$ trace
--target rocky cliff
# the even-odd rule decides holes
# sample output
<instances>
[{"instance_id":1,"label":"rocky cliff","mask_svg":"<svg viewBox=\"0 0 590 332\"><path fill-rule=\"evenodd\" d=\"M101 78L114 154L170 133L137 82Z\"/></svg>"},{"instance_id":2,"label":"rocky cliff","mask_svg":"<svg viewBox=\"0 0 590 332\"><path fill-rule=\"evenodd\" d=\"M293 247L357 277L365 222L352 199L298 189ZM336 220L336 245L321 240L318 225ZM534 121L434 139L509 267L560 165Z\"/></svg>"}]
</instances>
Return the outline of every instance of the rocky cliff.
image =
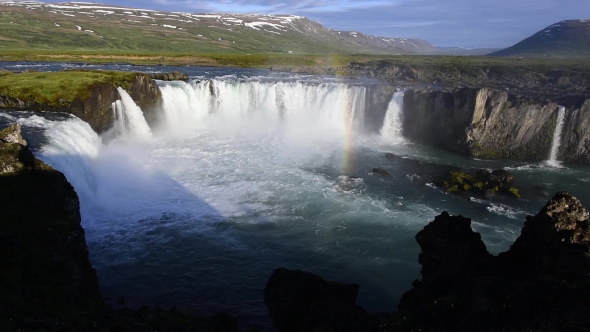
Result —
<instances>
[{"instance_id":1,"label":"rocky cliff","mask_svg":"<svg viewBox=\"0 0 590 332\"><path fill-rule=\"evenodd\" d=\"M528 330L539 331L586 331L590 323L590 308L587 301L590 294L590 228L589 213L576 198L564 192L556 194L537 215L528 217L519 237L507 252L494 256L489 254L479 234L471 231L471 219L443 213L421 231L416 238L422 250L419 259L422 269L422 280L414 282L412 290L403 295L399 305L400 314L429 330L518 331Z\"/></svg>"},{"instance_id":2,"label":"rocky cliff","mask_svg":"<svg viewBox=\"0 0 590 332\"><path fill-rule=\"evenodd\" d=\"M102 71L78 71L51 73L26 73L7 75L3 77L4 86L0 86L0 108L13 109L22 109L38 111L63 112L73 114L89 124L99 134L111 128L114 120L112 107L112 103L121 99L117 87L122 86L143 110L148 123L153 123L156 117L155 113L161 104L161 94L155 82L147 74L137 73L125 73ZM73 90L72 95L63 95L68 89ZM60 81L61 76L69 76L67 81Z\"/></svg>"},{"instance_id":3,"label":"rocky cliff","mask_svg":"<svg viewBox=\"0 0 590 332\"><path fill-rule=\"evenodd\" d=\"M20 126L16 124L0 132L0 331L217 331L232 332L238 330L237 320L226 314L209 317L200 317L173 310L151 310L146 307L135 310L112 311L101 298L97 277L89 259L84 230L81 225L78 196L63 174L55 170L35 157L20 134Z\"/></svg>"},{"instance_id":4,"label":"rocky cliff","mask_svg":"<svg viewBox=\"0 0 590 332\"><path fill-rule=\"evenodd\" d=\"M404 97L403 135L412 140L478 158L491 159L547 160L549 156L556 127L559 105L552 101L538 102L504 91L488 88L473 89L469 88L458 88L449 90L409 90ZM566 111L566 123L562 135L562 145L557 159L578 162L587 162L588 149L584 142L587 138L584 124L590 120L586 111L588 103L581 105L572 104Z\"/></svg>"},{"instance_id":5,"label":"rocky cliff","mask_svg":"<svg viewBox=\"0 0 590 332\"><path fill-rule=\"evenodd\" d=\"M99 311L107 308L101 300L96 274L90 263L80 216L78 196L63 174L54 170L43 162L35 158L20 135L20 126L13 125L0 133L0 210L2 214L0 225L0 261L2 265L0 276L0 320L12 320L16 326L27 326L37 320L43 321L49 317L67 319L70 313L78 311Z\"/></svg>"},{"instance_id":6,"label":"rocky cliff","mask_svg":"<svg viewBox=\"0 0 590 332\"><path fill-rule=\"evenodd\" d=\"M277 331L448 331L587 331L590 324L590 307L587 302L590 295L590 226L589 213L576 198L564 192L556 194L536 216L528 216L520 236L507 252L494 256L488 252L479 233L473 232L470 219L444 212L415 236L422 251L419 256L422 278L413 282L413 289L404 294L395 313L375 315L365 313L355 303L358 286L329 282L305 272L280 269L274 272L265 288L265 302Z\"/></svg>"}]
</instances>

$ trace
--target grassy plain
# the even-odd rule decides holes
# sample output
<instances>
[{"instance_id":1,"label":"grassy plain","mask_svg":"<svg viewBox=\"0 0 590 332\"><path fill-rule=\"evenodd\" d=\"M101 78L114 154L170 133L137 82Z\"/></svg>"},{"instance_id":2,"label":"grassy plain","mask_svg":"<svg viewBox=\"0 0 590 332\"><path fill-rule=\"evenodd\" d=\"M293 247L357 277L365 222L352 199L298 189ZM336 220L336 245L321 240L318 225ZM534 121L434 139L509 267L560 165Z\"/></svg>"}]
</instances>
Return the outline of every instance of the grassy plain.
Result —
<instances>
[{"instance_id":1,"label":"grassy plain","mask_svg":"<svg viewBox=\"0 0 590 332\"><path fill-rule=\"evenodd\" d=\"M0 75L0 96L7 96L21 100L34 102L40 104L55 106L65 105L69 104L77 98L83 100L89 97L93 87L99 84L109 83L115 86L125 86L134 80L136 74L128 72L100 71L63 71L61 72L34 72Z\"/></svg>"}]
</instances>

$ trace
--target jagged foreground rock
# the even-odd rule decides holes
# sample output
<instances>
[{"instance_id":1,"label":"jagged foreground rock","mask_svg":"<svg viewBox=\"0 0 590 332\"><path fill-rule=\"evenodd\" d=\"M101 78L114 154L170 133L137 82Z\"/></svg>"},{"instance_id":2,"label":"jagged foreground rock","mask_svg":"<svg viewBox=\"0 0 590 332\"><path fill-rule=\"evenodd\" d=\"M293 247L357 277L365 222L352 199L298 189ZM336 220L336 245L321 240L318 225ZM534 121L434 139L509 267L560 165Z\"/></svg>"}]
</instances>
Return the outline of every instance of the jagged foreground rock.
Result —
<instances>
[{"instance_id":1,"label":"jagged foreground rock","mask_svg":"<svg viewBox=\"0 0 590 332\"><path fill-rule=\"evenodd\" d=\"M102 301L96 274L89 260L84 231L80 224L81 220L78 196L64 175L36 158L27 146L21 135L20 125L15 124L4 130L0 130L0 331L238 331L237 321L229 315L220 315L207 318L198 317L175 311L141 309L136 311L128 310L114 312Z\"/></svg>"},{"instance_id":2,"label":"jagged foreground rock","mask_svg":"<svg viewBox=\"0 0 590 332\"><path fill-rule=\"evenodd\" d=\"M318 286L318 279L302 272L279 270L274 272L265 289L265 301L277 331L348 331L352 329L342 327L343 321L358 331L590 331L590 230L589 213L576 198L565 192L558 192L537 215L528 217L520 236L507 252L494 256L488 252L479 233L473 232L470 219L444 212L417 234L416 239L422 250L420 257L422 279L413 282L413 289L405 293L400 301L398 311L387 318L367 314L363 316L348 314L361 311L355 305L356 289L353 298L327 291L334 288L333 283L323 281L323 289Z\"/></svg>"}]
</instances>

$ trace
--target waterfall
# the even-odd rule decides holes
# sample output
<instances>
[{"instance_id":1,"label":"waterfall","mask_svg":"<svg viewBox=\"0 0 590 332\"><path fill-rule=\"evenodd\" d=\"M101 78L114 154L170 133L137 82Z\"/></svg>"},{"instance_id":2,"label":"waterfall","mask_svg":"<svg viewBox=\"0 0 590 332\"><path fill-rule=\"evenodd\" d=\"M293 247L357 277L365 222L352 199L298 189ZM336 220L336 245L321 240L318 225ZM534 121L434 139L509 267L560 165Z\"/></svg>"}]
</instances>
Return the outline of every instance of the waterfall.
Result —
<instances>
[{"instance_id":1,"label":"waterfall","mask_svg":"<svg viewBox=\"0 0 590 332\"><path fill-rule=\"evenodd\" d=\"M558 165L559 163L557 159L561 142L562 131L564 123L565 113L565 107L560 106L558 110L556 125L552 141L552 144L549 159L549 163L553 165Z\"/></svg>"},{"instance_id":2,"label":"waterfall","mask_svg":"<svg viewBox=\"0 0 590 332\"><path fill-rule=\"evenodd\" d=\"M160 86L163 102L164 120L171 130L194 129L206 119L217 118L229 122L238 122L248 119L258 118L260 123L267 126L288 119L310 125L322 125L328 130L348 130L361 129L364 123L365 109L366 87L337 83L326 83L314 84L299 82L279 82L243 81L222 78L188 83L182 82L165 82Z\"/></svg>"},{"instance_id":3,"label":"waterfall","mask_svg":"<svg viewBox=\"0 0 590 332\"><path fill-rule=\"evenodd\" d=\"M34 132L43 132L46 142L36 153L42 160L51 166L65 174L68 180L73 184L81 198L91 200L97 184L95 173L92 166L92 160L100 154L104 147L101 139L92 129L87 123L76 117L72 117L66 120L60 119L51 120L41 116L35 115L25 118L20 118L17 122L21 124L24 128L35 128Z\"/></svg>"},{"instance_id":4,"label":"waterfall","mask_svg":"<svg viewBox=\"0 0 590 332\"><path fill-rule=\"evenodd\" d=\"M117 133L122 136L127 137L143 139L151 137L151 131L149 126L145 120L142 110L137 105L126 91L120 87L117 89L122 99L113 103L112 107L115 119L114 127Z\"/></svg>"},{"instance_id":5,"label":"waterfall","mask_svg":"<svg viewBox=\"0 0 590 332\"><path fill-rule=\"evenodd\" d=\"M391 101L388 106L384 120L383 125L380 131L381 136L390 141L394 143L398 143L403 141L402 135L403 105L404 91L399 91L393 94Z\"/></svg>"}]
</instances>

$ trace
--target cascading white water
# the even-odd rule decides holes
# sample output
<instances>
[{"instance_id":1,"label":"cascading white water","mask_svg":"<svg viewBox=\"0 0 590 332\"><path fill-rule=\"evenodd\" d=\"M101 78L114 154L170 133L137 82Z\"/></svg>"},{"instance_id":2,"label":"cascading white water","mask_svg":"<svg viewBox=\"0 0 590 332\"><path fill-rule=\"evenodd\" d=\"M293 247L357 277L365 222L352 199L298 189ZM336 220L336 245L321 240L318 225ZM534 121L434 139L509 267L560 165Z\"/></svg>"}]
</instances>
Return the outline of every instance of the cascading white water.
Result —
<instances>
[{"instance_id":1,"label":"cascading white water","mask_svg":"<svg viewBox=\"0 0 590 332\"><path fill-rule=\"evenodd\" d=\"M115 119L114 129L116 130L117 134L129 138L134 138L145 139L151 137L151 130L145 119L142 111L137 105L126 91L120 87L117 89L122 99L113 103L112 107Z\"/></svg>"},{"instance_id":2,"label":"cascading white water","mask_svg":"<svg viewBox=\"0 0 590 332\"><path fill-rule=\"evenodd\" d=\"M384 120L383 125L380 131L381 136L387 140L393 143L398 143L403 141L402 134L402 130L403 100L405 93L404 91L399 91L394 93L390 102L387 109Z\"/></svg>"},{"instance_id":3,"label":"cascading white water","mask_svg":"<svg viewBox=\"0 0 590 332\"><path fill-rule=\"evenodd\" d=\"M558 110L557 120L556 121L556 125L552 141L552 145L548 162L553 165L558 165L559 163L557 159L561 142L561 139L564 122L565 114L565 107L560 106Z\"/></svg>"},{"instance_id":4,"label":"cascading white water","mask_svg":"<svg viewBox=\"0 0 590 332\"><path fill-rule=\"evenodd\" d=\"M239 121L246 117L261 118L263 126L268 126L288 117L291 122L300 122L309 126L323 126L326 131L335 130L340 131L362 128L364 119L366 87L335 83L308 84L300 82L258 82L223 79L214 79L191 83L177 82L167 83L161 87L165 120L168 126L175 131L182 129L191 129L199 125L203 119L212 117L229 121Z\"/></svg>"},{"instance_id":5,"label":"cascading white water","mask_svg":"<svg viewBox=\"0 0 590 332\"><path fill-rule=\"evenodd\" d=\"M97 157L104 147L101 139L92 129L87 123L76 117L66 120L49 120L39 116L35 115L27 118L21 118L17 121L24 127L31 127L43 129L48 142L43 146L39 152L40 157L48 164L64 173L68 179L74 186L83 203L95 198L93 193L97 185L96 175L91 165L91 160Z\"/></svg>"}]
</instances>

